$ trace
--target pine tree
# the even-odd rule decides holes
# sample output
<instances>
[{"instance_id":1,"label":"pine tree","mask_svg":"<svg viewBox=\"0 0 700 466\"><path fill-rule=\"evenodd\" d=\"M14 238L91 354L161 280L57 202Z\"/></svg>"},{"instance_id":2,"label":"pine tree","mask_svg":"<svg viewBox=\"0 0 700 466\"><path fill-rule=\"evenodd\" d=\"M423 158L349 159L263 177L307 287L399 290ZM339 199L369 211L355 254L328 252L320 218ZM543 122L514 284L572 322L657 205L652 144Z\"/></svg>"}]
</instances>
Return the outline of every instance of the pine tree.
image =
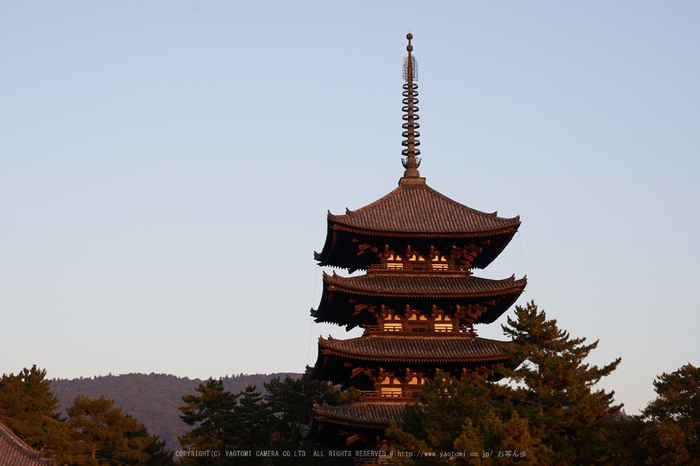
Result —
<instances>
[{"instance_id":1,"label":"pine tree","mask_svg":"<svg viewBox=\"0 0 700 466\"><path fill-rule=\"evenodd\" d=\"M184 457L182 461L191 464L199 464L215 466L221 464L233 464L232 460L227 460L226 451L241 449L240 437L241 431L238 415L235 411L238 396L224 390L223 381L210 378L206 384L202 383L195 389L198 395L188 395L181 397L187 405L177 408L183 413L179 416L188 425L194 427L191 431L179 438L181 445L188 451L195 452L193 456ZM204 458L196 455L200 451L217 452L217 456Z\"/></svg>"},{"instance_id":2,"label":"pine tree","mask_svg":"<svg viewBox=\"0 0 700 466\"><path fill-rule=\"evenodd\" d=\"M239 440L243 449L256 451L272 449L272 440L271 435L272 413L262 397L261 393L257 391L255 386L250 385L238 394L238 404L234 410L238 417L240 435Z\"/></svg>"},{"instance_id":3,"label":"pine tree","mask_svg":"<svg viewBox=\"0 0 700 466\"><path fill-rule=\"evenodd\" d=\"M46 379L46 370L38 369L35 364L31 369L24 369L16 375L12 374L7 375L3 374L0 380L0 420L4 423L27 444L33 448L44 452L46 456L59 455L66 450L69 435L68 428L59 418L57 411L59 407L59 399L50 391L50 381Z\"/></svg>"},{"instance_id":4,"label":"pine tree","mask_svg":"<svg viewBox=\"0 0 700 466\"><path fill-rule=\"evenodd\" d=\"M409 451L464 451L480 455L469 458L469 464L509 464L566 465L609 464L616 455L615 444L610 438L612 430L609 425L619 414L620 406L612 406L613 394L593 388L602 377L610 374L620 363L619 359L601 368L584 363L586 358L598 342L586 345L585 338L571 338L567 332L559 329L555 320L548 320L544 311L540 312L533 302L524 307L516 306L516 319L508 318L504 331L515 344L502 347L511 358L512 366L498 369L509 383L497 383L486 381L476 376L462 380L438 377L431 383L426 384L421 394L421 406L406 406L402 425L392 425L387 433L394 441L394 449ZM407 464L451 464L451 458L423 458L419 463L409 458L400 459ZM503 452L504 457L483 457L483 451Z\"/></svg>"},{"instance_id":5,"label":"pine tree","mask_svg":"<svg viewBox=\"0 0 700 466\"><path fill-rule=\"evenodd\" d=\"M75 398L72 406L67 409L69 417L67 422L73 432L73 437L82 448L80 453L76 455L74 463L80 466L92 466L100 464L120 465L129 464L143 464L151 458L144 450L154 441L152 437L135 435L145 427L130 416L122 413L122 409L113 407L114 401L103 397L92 399L80 395Z\"/></svg>"},{"instance_id":6,"label":"pine tree","mask_svg":"<svg viewBox=\"0 0 700 466\"><path fill-rule=\"evenodd\" d=\"M688 363L670 374L664 373L654 381L657 398L648 404L641 417L644 427L641 436L641 443L646 456L646 464L655 465L700 465L700 369Z\"/></svg>"},{"instance_id":7,"label":"pine tree","mask_svg":"<svg viewBox=\"0 0 700 466\"><path fill-rule=\"evenodd\" d=\"M134 432L125 434L127 438L130 439L149 438L150 442L143 451L144 453L148 455L148 460L144 462L127 462L127 464L132 464L134 465L141 464L145 466L177 466L173 458L173 452L167 449L165 441L160 439L158 435L150 435L146 427L142 425L140 429Z\"/></svg>"},{"instance_id":8,"label":"pine tree","mask_svg":"<svg viewBox=\"0 0 700 466\"><path fill-rule=\"evenodd\" d=\"M312 380L306 372L299 379L294 379L287 375L282 382L279 378L275 378L264 384L267 394L265 398L275 418L287 424L292 432L299 433L300 429L310 426L312 419L312 410L315 403L324 403L332 405L339 405L357 401L360 394L354 389L342 391L325 381Z\"/></svg>"},{"instance_id":9,"label":"pine tree","mask_svg":"<svg viewBox=\"0 0 700 466\"><path fill-rule=\"evenodd\" d=\"M307 456L303 457L276 458L273 464L287 465L326 465L352 464L352 458L334 458L325 453L323 457L315 456L313 452L327 452L326 446L312 443L306 439L305 434L309 430L312 420L312 412L314 403L325 403L335 405L348 403L359 399L359 394L353 389L343 392L326 381L312 380L306 372L300 379L294 379L287 375L283 381L278 378L273 379L264 385L268 393L265 397L270 413L272 447L280 451L305 451Z\"/></svg>"},{"instance_id":10,"label":"pine tree","mask_svg":"<svg viewBox=\"0 0 700 466\"><path fill-rule=\"evenodd\" d=\"M620 406L612 406L614 393L594 389L595 384L615 370L620 362L619 358L604 367L591 366L584 361L598 343L585 344L585 338L571 338L568 332L558 328L556 320L548 320L544 311L539 311L533 301L524 307L516 306L516 319L507 318L507 325L502 326L505 333L513 339L514 345L504 348L514 362L523 362L518 369L503 368L502 373L518 386L510 392L511 401L521 418L528 419L533 429L533 434L541 438L544 445L552 449L554 464L597 464L606 461L612 454L607 432L604 426L606 421L619 415Z\"/></svg>"},{"instance_id":11,"label":"pine tree","mask_svg":"<svg viewBox=\"0 0 700 466\"><path fill-rule=\"evenodd\" d=\"M548 463L542 460L552 455L547 447L541 446L538 438L533 437L530 433L527 419L522 419L507 401L497 399L497 386L476 375L459 380L438 373L435 379L425 385L421 393L421 403L417 405L407 405L404 412L402 425L392 424L386 434L393 440L392 449L403 464L452 464L456 461L475 465L500 464L542 465ZM397 452L439 452L464 452L469 456L456 458L436 456L417 459L413 457L399 456ZM499 451L511 455L495 458ZM484 453L492 452L490 457Z\"/></svg>"},{"instance_id":12,"label":"pine tree","mask_svg":"<svg viewBox=\"0 0 700 466\"><path fill-rule=\"evenodd\" d=\"M323 381L311 380L307 373L300 378L294 379L287 375L282 382L278 376L264 385L267 392L266 399L272 411L280 421L291 426L293 431L298 431L302 426L311 424L312 409L315 402L324 402L325 387L329 384Z\"/></svg>"}]
</instances>

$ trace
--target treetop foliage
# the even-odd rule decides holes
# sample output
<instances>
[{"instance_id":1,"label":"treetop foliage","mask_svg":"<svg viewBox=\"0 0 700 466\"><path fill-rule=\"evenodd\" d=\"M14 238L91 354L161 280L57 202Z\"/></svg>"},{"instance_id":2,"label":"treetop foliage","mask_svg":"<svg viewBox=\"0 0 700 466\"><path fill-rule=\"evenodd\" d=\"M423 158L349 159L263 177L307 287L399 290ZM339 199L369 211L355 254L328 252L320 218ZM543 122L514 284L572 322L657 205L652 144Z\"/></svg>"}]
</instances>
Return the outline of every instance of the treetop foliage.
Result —
<instances>
[{"instance_id":1,"label":"treetop foliage","mask_svg":"<svg viewBox=\"0 0 700 466\"><path fill-rule=\"evenodd\" d=\"M50 391L50 381L45 379L46 371L38 368L34 365L31 369L24 369L16 375L12 374L3 374L0 380L0 419L28 445L40 451L54 452L59 448L67 436L67 430L56 412L59 406L58 398Z\"/></svg>"},{"instance_id":2,"label":"treetop foliage","mask_svg":"<svg viewBox=\"0 0 700 466\"><path fill-rule=\"evenodd\" d=\"M669 374L665 372L654 381L657 398L649 403L638 419L643 425L637 441L636 452L638 456L633 459L652 465L700 465L700 369L689 363Z\"/></svg>"},{"instance_id":3,"label":"treetop foliage","mask_svg":"<svg viewBox=\"0 0 700 466\"><path fill-rule=\"evenodd\" d=\"M439 378L425 386L421 398L423 408L410 407L406 409L403 426L392 426L387 433L396 440L395 447L410 449L424 448L440 451L459 451L469 447L474 451L493 450L526 451L526 457L498 458L500 464L516 461L520 464L596 464L606 461L613 456L606 441L608 434L603 422L618 416L620 406L613 405L613 393L593 389L595 384L619 365L620 358L601 368L584 363L586 358L598 342L586 345L585 338L572 338L532 302L515 310L515 319L509 318L502 330L513 339L513 345L504 345L503 350L514 362L513 366L499 368L500 373L512 384L493 383L474 376L460 381L453 378Z\"/></svg>"}]
</instances>

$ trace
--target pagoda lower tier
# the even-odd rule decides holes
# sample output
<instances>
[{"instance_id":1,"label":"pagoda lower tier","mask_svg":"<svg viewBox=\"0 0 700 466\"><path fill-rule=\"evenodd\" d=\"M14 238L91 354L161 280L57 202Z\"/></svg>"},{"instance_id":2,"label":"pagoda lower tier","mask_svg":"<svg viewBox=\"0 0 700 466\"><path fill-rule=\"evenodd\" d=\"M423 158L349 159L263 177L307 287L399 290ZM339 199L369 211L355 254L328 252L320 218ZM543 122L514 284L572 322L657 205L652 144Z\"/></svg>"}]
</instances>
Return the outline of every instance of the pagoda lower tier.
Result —
<instances>
[{"instance_id":1,"label":"pagoda lower tier","mask_svg":"<svg viewBox=\"0 0 700 466\"><path fill-rule=\"evenodd\" d=\"M361 337L345 340L319 338L319 357L310 374L312 378L325 380L340 385L342 390L354 386L360 393L361 401L341 406L315 405L314 418L310 433L310 439L340 447L350 446L359 448L382 449L387 443L385 432L391 422L400 422L404 407L408 403L419 403L422 385L426 382L434 380L438 372L460 379L475 373L493 380L501 378L495 368L504 365L515 367L519 363L508 358L505 350L514 343L479 338L472 331L456 335L430 333L426 335L390 334L383 332L369 332Z\"/></svg>"},{"instance_id":2,"label":"pagoda lower tier","mask_svg":"<svg viewBox=\"0 0 700 466\"><path fill-rule=\"evenodd\" d=\"M310 432L310 439L315 442L346 446L362 446L376 451L382 449L386 442L384 434L391 422L400 423L406 402L374 402L358 402L339 406L319 405L315 404L313 408L314 414Z\"/></svg>"},{"instance_id":3,"label":"pagoda lower tier","mask_svg":"<svg viewBox=\"0 0 700 466\"><path fill-rule=\"evenodd\" d=\"M432 380L439 369L450 376L460 377L473 372L498 380L498 376L491 367L511 363L504 350L513 343L480 338L470 331L455 335L430 333L424 335L378 332L352 339L344 340L320 338L318 359L310 374L313 379L326 380L343 388L354 387L374 397L385 398L401 398L417 400L421 386L425 380Z\"/></svg>"}]
</instances>

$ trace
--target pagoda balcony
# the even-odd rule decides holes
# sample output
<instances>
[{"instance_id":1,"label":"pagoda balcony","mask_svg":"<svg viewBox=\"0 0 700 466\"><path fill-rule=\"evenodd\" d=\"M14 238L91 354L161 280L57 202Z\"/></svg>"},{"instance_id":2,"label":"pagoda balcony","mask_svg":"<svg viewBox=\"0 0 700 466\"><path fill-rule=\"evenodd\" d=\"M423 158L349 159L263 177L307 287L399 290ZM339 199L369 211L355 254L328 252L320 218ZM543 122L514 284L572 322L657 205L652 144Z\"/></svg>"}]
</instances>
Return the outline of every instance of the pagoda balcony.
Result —
<instances>
[{"instance_id":1,"label":"pagoda balcony","mask_svg":"<svg viewBox=\"0 0 700 466\"><path fill-rule=\"evenodd\" d=\"M435 263L428 261L403 261L405 262L388 263L372 264L367 269L367 273L378 272L428 272L432 274L441 273L455 274L455 273L471 275L471 268L466 266L448 265L444 263Z\"/></svg>"},{"instance_id":2,"label":"pagoda balcony","mask_svg":"<svg viewBox=\"0 0 700 466\"><path fill-rule=\"evenodd\" d=\"M370 390L360 391L360 401L372 401L395 402L418 402L420 398L420 390L414 390L392 391Z\"/></svg>"},{"instance_id":3,"label":"pagoda balcony","mask_svg":"<svg viewBox=\"0 0 700 466\"><path fill-rule=\"evenodd\" d=\"M443 336L450 337L461 336L473 338L477 336L476 332L473 328L469 329L463 329L461 328L457 330L453 329L441 328L415 327L402 328L392 327L385 327L383 328L378 325L364 325L364 335L375 334L408 335L423 335L430 334L430 336Z\"/></svg>"}]
</instances>

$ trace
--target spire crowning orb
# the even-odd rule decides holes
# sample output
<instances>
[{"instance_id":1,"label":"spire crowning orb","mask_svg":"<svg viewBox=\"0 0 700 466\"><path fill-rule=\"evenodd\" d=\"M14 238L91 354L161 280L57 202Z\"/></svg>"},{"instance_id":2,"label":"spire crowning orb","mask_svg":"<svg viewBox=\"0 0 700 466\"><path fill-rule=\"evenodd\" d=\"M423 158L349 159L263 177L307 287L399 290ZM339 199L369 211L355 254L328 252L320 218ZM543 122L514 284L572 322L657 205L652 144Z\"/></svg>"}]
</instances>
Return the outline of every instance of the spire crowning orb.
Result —
<instances>
[{"instance_id":1,"label":"spire crowning orb","mask_svg":"<svg viewBox=\"0 0 700 466\"><path fill-rule=\"evenodd\" d=\"M420 145L418 138L421 134L416 130L421 126L416 122L419 118L418 113L417 84L413 81L417 81L417 64L416 59L412 55L413 46L411 45L412 33L407 34L408 43L407 47L408 55L404 60L403 67L403 77L406 82L403 86L403 105L402 110L405 114L401 117L404 121L402 127L404 130L402 134L403 139L402 144L405 148L401 151L405 158L402 158L402 163L405 169L404 178L419 178L420 176L418 169L422 160L417 158L421 151L416 147Z\"/></svg>"}]
</instances>

